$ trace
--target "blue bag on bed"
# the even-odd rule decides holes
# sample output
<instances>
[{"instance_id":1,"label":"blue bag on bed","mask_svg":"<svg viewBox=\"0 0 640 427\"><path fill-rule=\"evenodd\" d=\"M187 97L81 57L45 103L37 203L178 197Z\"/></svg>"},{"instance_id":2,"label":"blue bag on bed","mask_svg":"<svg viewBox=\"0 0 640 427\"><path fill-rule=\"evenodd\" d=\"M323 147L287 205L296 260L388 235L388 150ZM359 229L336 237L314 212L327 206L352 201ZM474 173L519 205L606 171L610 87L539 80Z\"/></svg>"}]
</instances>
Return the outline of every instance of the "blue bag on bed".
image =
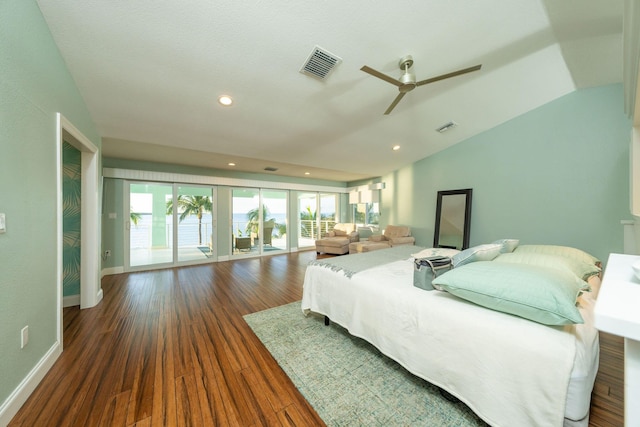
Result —
<instances>
[{"instance_id":1,"label":"blue bag on bed","mask_svg":"<svg viewBox=\"0 0 640 427\"><path fill-rule=\"evenodd\" d=\"M434 257L420 258L416 258L414 261L414 272L413 285L421 289L430 291L435 289L433 288L432 281L437 277L453 268L452 259L448 257L440 256L432 256Z\"/></svg>"}]
</instances>

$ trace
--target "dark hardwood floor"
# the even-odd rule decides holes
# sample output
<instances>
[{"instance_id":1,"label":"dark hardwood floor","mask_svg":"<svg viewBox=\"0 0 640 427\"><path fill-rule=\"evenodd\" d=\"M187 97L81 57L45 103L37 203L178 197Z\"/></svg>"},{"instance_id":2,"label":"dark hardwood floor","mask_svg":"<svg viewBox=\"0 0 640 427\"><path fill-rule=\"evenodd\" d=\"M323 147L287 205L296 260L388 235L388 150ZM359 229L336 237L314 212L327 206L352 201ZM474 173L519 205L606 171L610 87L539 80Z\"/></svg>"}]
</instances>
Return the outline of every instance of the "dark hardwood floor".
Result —
<instances>
[{"instance_id":1,"label":"dark hardwood floor","mask_svg":"<svg viewBox=\"0 0 640 427\"><path fill-rule=\"evenodd\" d=\"M64 310L64 353L11 422L10 426L315 426L324 424L242 319L242 315L300 300L305 269L308 262L316 257L315 251L296 253L189 267L107 276L103 280L104 299L97 307L80 311L76 306ZM590 426L622 426L622 341L603 333L600 371L595 385Z\"/></svg>"}]
</instances>

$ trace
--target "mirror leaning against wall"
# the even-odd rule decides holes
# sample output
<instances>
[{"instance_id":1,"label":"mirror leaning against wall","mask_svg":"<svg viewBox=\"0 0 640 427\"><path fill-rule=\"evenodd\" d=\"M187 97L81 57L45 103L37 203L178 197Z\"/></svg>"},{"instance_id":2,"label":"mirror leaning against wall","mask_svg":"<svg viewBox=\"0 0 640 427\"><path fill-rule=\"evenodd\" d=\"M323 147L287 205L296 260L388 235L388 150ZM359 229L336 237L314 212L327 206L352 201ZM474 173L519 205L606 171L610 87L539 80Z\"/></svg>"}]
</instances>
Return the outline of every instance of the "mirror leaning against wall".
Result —
<instances>
[{"instance_id":1,"label":"mirror leaning against wall","mask_svg":"<svg viewBox=\"0 0 640 427\"><path fill-rule=\"evenodd\" d=\"M470 235L470 222L472 199L472 189L453 190L439 191L437 195L436 218L435 223L433 248L448 248L462 250L468 248Z\"/></svg>"}]
</instances>

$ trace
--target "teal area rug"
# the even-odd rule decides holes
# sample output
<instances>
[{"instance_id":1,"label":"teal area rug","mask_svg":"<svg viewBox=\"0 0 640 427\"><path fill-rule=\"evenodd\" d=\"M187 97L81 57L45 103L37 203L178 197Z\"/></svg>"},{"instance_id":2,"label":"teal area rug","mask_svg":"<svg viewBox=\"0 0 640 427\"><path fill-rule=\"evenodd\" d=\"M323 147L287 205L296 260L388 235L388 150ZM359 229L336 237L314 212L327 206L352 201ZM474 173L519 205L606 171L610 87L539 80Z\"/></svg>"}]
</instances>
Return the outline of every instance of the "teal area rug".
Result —
<instances>
[{"instance_id":1,"label":"teal area rug","mask_svg":"<svg viewBox=\"0 0 640 427\"><path fill-rule=\"evenodd\" d=\"M398 364L381 353L373 346L361 339L352 336L343 328L333 323L329 326L324 326L324 318L316 315L304 316L299 302L243 316L246 321L297 387L328 426L487 426L462 402L450 401L441 394L439 388L411 374Z\"/></svg>"}]
</instances>

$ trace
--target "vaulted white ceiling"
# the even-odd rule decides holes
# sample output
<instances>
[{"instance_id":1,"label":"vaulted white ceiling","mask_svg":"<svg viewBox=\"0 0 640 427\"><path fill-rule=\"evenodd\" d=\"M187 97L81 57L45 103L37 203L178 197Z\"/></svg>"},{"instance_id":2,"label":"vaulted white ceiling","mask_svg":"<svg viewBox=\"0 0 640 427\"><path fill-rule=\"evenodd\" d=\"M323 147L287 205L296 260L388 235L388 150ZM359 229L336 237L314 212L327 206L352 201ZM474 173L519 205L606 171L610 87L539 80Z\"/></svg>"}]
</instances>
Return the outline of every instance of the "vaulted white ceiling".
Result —
<instances>
[{"instance_id":1,"label":"vaulted white ceiling","mask_svg":"<svg viewBox=\"0 0 640 427\"><path fill-rule=\"evenodd\" d=\"M350 1L217 1L208 0L172 1L38 0L39 6L100 133L105 156L230 169L229 162L236 162L235 170L261 172L267 166L279 168L274 174L344 181L379 176L423 158L575 90L622 81L622 0L401 0L392 2ZM413 55L415 76L420 80L481 63L482 70L417 88L406 95L389 116L383 113L399 92L396 87L359 70L364 64L399 79L398 59L407 54ZM298 72L316 45L343 59L323 82ZM236 103L224 108L216 100L221 93L231 95ZM444 134L435 129L452 120L459 125ZM390 150L395 143L402 147L397 151Z\"/></svg>"}]
</instances>

